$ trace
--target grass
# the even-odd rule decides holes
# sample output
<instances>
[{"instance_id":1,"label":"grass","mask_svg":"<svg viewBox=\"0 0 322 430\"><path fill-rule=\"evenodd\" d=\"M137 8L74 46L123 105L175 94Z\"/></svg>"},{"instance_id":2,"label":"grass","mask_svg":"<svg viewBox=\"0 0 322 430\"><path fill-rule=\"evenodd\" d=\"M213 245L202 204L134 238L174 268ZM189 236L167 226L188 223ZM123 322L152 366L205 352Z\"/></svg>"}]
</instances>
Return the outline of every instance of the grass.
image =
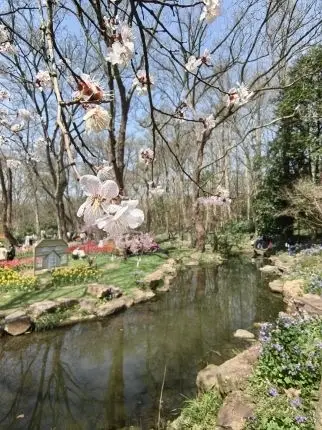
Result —
<instances>
[{"instance_id":1,"label":"grass","mask_svg":"<svg viewBox=\"0 0 322 430\"><path fill-rule=\"evenodd\" d=\"M120 287L125 293L129 293L132 289L138 286L137 281L141 280L148 274L154 271L167 260L167 255L155 254L142 256L140 262L139 267L137 267L138 260L135 256L126 260L116 257L112 260L110 255L97 255L94 264L103 272L99 282ZM54 286L50 284L50 276L48 274L40 275L41 287L32 291L20 291L14 290L0 295L0 310L12 309L13 308L23 307L32 303L44 300L53 300L59 298L66 297L81 298L86 296L86 291L87 285L68 285L70 286L58 285ZM71 260L69 265L74 266L87 264L83 261Z\"/></svg>"},{"instance_id":2,"label":"grass","mask_svg":"<svg viewBox=\"0 0 322 430\"><path fill-rule=\"evenodd\" d=\"M220 395L215 391L209 391L192 400L187 400L179 418L175 422L175 426L169 427L178 430L206 430L215 429L217 415L222 402Z\"/></svg>"},{"instance_id":3,"label":"grass","mask_svg":"<svg viewBox=\"0 0 322 430\"><path fill-rule=\"evenodd\" d=\"M49 313L43 315L38 318L35 323L35 331L43 331L52 329L58 326L62 322L72 315L75 311L77 307L73 307L75 308L61 309L57 309L56 311Z\"/></svg>"}]
</instances>

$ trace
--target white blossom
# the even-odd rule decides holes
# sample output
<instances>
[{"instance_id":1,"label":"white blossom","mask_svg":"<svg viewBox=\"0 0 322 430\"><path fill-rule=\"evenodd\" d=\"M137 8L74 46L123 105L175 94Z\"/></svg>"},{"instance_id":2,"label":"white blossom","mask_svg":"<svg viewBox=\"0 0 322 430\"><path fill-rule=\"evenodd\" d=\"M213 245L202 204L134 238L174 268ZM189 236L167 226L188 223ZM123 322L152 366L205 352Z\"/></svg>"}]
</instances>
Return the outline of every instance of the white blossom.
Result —
<instances>
[{"instance_id":1,"label":"white blossom","mask_svg":"<svg viewBox=\"0 0 322 430\"><path fill-rule=\"evenodd\" d=\"M103 183L94 175L85 175L80 178L80 185L87 197L86 201L81 205L77 213L77 217L83 217L86 225L90 226L95 225L96 221L108 212L111 201L118 196L119 192L118 185L114 181L108 180Z\"/></svg>"},{"instance_id":2,"label":"white blossom","mask_svg":"<svg viewBox=\"0 0 322 430\"><path fill-rule=\"evenodd\" d=\"M149 193L154 197L162 196L165 192L165 190L161 185L157 185L155 186L153 182L152 185L150 189L149 188Z\"/></svg>"},{"instance_id":3,"label":"white blossom","mask_svg":"<svg viewBox=\"0 0 322 430\"><path fill-rule=\"evenodd\" d=\"M116 32L119 23L117 15L116 17L109 18L105 16L104 15L103 19L107 35L110 37Z\"/></svg>"},{"instance_id":4,"label":"white blossom","mask_svg":"<svg viewBox=\"0 0 322 430\"><path fill-rule=\"evenodd\" d=\"M147 93L148 89L148 83L153 86L154 82L154 78L151 76L147 77L146 74L145 70L139 70L136 75L136 76L133 80L132 87L135 87L137 92L139 95L143 95Z\"/></svg>"},{"instance_id":5,"label":"white blossom","mask_svg":"<svg viewBox=\"0 0 322 430\"><path fill-rule=\"evenodd\" d=\"M210 130L214 128L216 125L216 121L213 114L210 114L209 116L205 118L204 123L206 129L210 129Z\"/></svg>"},{"instance_id":6,"label":"white blossom","mask_svg":"<svg viewBox=\"0 0 322 430\"><path fill-rule=\"evenodd\" d=\"M0 90L0 101L1 101L5 100L10 99L10 95L8 91L1 89Z\"/></svg>"},{"instance_id":7,"label":"white blossom","mask_svg":"<svg viewBox=\"0 0 322 430\"><path fill-rule=\"evenodd\" d=\"M133 33L130 27L126 23L122 23L119 28L118 32L115 36L115 40L111 47L108 51L108 54L106 58L106 61L110 62L114 65L118 64L121 65L127 65L130 61L134 54L134 40Z\"/></svg>"},{"instance_id":8,"label":"white blossom","mask_svg":"<svg viewBox=\"0 0 322 430\"><path fill-rule=\"evenodd\" d=\"M25 121L29 121L32 117L32 112L26 109L19 109L17 113L17 117Z\"/></svg>"},{"instance_id":9,"label":"white blossom","mask_svg":"<svg viewBox=\"0 0 322 430\"><path fill-rule=\"evenodd\" d=\"M197 58L193 55L189 57L188 61L185 66L186 70L189 70L187 71L192 72L198 68L201 64L201 59Z\"/></svg>"},{"instance_id":10,"label":"white blossom","mask_svg":"<svg viewBox=\"0 0 322 430\"><path fill-rule=\"evenodd\" d=\"M241 105L246 103L250 100L254 93L250 91L249 90L247 86L243 83L239 84L238 82L237 84L237 88L231 88L228 92L227 96L226 97L226 103L227 107L233 106L236 105Z\"/></svg>"},{"instance_id":11,"label":"white blossom","mask_svg":"<svg viewBox=\"0 0 322 430\"><path fill-rule=\"evenodd\" d=\"M140 226L144 221L144 214L142 210L135 208L138 204L138 200L129 200L127 201L122 201L120 205L110 205L105 216L97 220L97 226L101 229L108 233L110 238L116 238L120 236L130 229L134 229Z\"/></svg>"},{"instance_id":12,"label":"white blossom","mask_svg":"<svg viewBox=\"0 0 322 430\"><path fill-rule=\"evenodd\" d=\"M219 15L219 11L220 1L218 0L203 0L204 6L202 12L200 16L200 20L201 20L205 19L207 23L209 23L213 22L215 18Z\"/></svg>"},{"instance_id":13,"label":"white blossom","mask_svg":"<svg viewBox=\"0 0 322 430\"><path fill-rule=\"evenodd\" d=\"M18 169L16 168L20 167L21 163L19 160L10 159L9 158L6 162L7 167L11 169Z\"/></svg>"},{"instance_id":14,"label":"white blossom","mask_svg":"<svg viewBox=\"0 0 322 430\"><path fill-rule=\"evenodd\" d=\"M154 152L152 149L148 148L142 148L139 153L139 160L140 162L144 162L147 165L151 164L153 162L154 158Z\"/></svg>"},{"instance_id":15,"label":"white blossom","mask_svg":"<svg viewBox=\"0 0 322 430\"><path fill-rule=\"evenodd\" d=\"M10 34L8 29L2 24L0 24L0 53L4 53L11 54L16 52L16 50L14 46L10 41Z\"/></svg>"},{"instance_id":16,"label":"white blossom","mask_svg":"<svg viewBox=\"0 0 322 430\"><path fill-rule=\"evenodd\" d=\"M99 106L97 106L88 110L86 114L85 114L83 118L85 122L85 125L86 131L90 132L92 131L96 132L100 132L104 130L109 129L111 117L108 111Z\"/></svg>"},{"instance_id":17,"label":"white blossom","mask_svg":"<svg viewBox=\"0 0 322 430\"><path fill-rule=\"evenodd\" d=\"M198 68L203 64L206 65L210 65L211 59L210 53L209 49L206 48L201 56L197 58L193 55L189 57L188 61L185 66L186 69L190 72L192 72Z\"/></svg>"},{"instance_id":18,"label":"white blossom","mask_svg":"<svg viewBox=\"0 0 322 430\"><path fill-rule=\"evenodd\" d=\"M113 100L113 93L108 92L104 92L102 86L93 78L87 74L81 74L80 79L77 79L77 86L78 90L75 92L74 97L80 100L88 102L98 102L103 100L108 101Z\"/></svg>"},{"instance_id":19,"label":"white blossom","mask_svg":"<svg viewBox=\"0 0 322 430\"><path fill-rule=\"evenodd\" d=\"M43 89L48 89L52 88L52 83L49 71L45 71L41 70L36 74L36 85L39 89L39 90L43 91Z\"/></svg>"},{"instance_id":20,"label":"white blossom","mask_svg":"<svg viewBox=\"0 0 322 430\"><path fill-rule=\"evenodd\" d=\"M203 205L208 206L229 206L231 203L231 197L230 199L229 191L224 188L220 186L218 186L216 192L216 194L208 197L202 197L198 198L198 202Z\"/></svg>"},{"instance_id":21,"label":"white blossom","mask_svg":"<svg viewBox=\"0 0 322 430\"><path fill-rule=\"evenodd\" d=\"M102 166L99 170L97 174L98 179L102 182L104 182L106 181L114 178L114 174L113 166L107 165L106 166Z\"/></svg>"},{"instance_id":22,"label":"white blossom","mask_svg":"<svg viewBox=\"0 0 322 430\"><path fill-rule=\"evenodd\" d=\"M10 130L15 133L20 132L22 129L23 131L24 125L24 123L19 123L21 124L15 124L11 125Z\"/></svg>"}]
</instances>

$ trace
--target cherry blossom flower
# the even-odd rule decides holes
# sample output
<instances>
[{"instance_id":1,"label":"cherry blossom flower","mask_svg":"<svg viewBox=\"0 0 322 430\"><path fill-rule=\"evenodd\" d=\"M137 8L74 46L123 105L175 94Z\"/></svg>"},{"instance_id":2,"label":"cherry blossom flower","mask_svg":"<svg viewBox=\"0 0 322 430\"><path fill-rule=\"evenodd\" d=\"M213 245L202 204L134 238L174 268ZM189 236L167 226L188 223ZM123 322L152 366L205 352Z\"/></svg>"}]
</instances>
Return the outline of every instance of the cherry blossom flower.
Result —
<instances>
[{"instance_id":1,"label":"cherry blossom flower","mask_svg":"<svg viewBox=\"0 0 322 430\"><path fill-rule=\"evenodd\" d=\"M103 19L107 35L110 37L116 32L118 25L119 25L118 16L109 18L105 16L104 15Z\"/></svg>"},{"instance_id":2,"label":"cherry blossom flower","mask_svg":"<svg viewBox=\"0 0 322 430\"><path fill-rule=\"evenodd\" d=\"M139 70L136 75L136 76L133 80L132 87L136 87L136 90L139 95L143 95L147 93L148 89L148 82L151 86L152 85L154 84L154 80L152 76L151 75L147 77L146 74L145 70Z\"/></svg>"},{"instance_id":3,"label":"cherry blossom flower","mask_svg":"<svg viewBox=\"0 0 322 430\"><path fill-rule=\"evenodd\" d=\"M161 196L165 193L165 189L160 185L156 185L156 187L153 182L152 185L149 189L149 192L152 197L157 197Z\"/></svg>"},{"instance_id":4,"label":"cherry blossom flower","mask_svg":"<svg viewBox=\"0 0 322 430\"><path fill-rule=\"evenodd\" d=\"M103 100L108 101L113 100L113 93L109 92L105 93L100 84L93 79L90 75L85 74L81 74L80 79L77 79L77 92L73 95L79 100L90 102L98 102Z\"/></svg>"},{"instance_id":5,"label":"cherry blossom flower","mask_svg":"<svg viewBox=\"0 0 322 430\"><path fill-rule=\"evenodd\" d=\"M86 114L85 114L83 118L85 122L85 127L86 131L90 132L93 131L98 133L108 128L109 130L111 117L108 111L99 106L97 106L88 110Z\"/></svg>"},{"instance_id":6,"label":"cherry blossom flower","mask_svg":"<svg viewBox=\"0 0 322 430\"><path fill-rule=\"evenodd\" d=\"M220 1L218 0L203 0L204 6L202 12L200 16L200 20L201 20L205 19L207 23L209 23L213 22L215 18L219 15L219 11Z\"/></svg>"},{"instance_id":7,"label":"cherry blossom flower","mask_svg":"<svg viewBox=\"0 0 322 430\"><path fill-rule=\"evenodd\" d=\"M216 121L213 114L210 114L209 116L205 118L204 122L205 128L210 130L214 128L216 125Z\"/></svg>"},{"instance_id":8,"label":"cherry blossom flower","mask_svg":"<svg viewBox=\"0 0 322 430\"><path fill-rule=\"evenodd\" d=\"M99 168L97 175L98 179L102 182L113 179L114 177L114 175L113 166L107 165Z\"/></svg>"},{"instance_id":9,"label":"cherry blossom flower","mask_svg":"<svg viewBox=\"0 0 322 430\"><path fill-rule=\"evenodd\" d=\"M139 160L140 162L144 162L147 165L151 164L153 162L154 158L154 151L149 148L144 148L146 149L141 149L139 153Z\"/></svg>"},{"instance_id":10,"label":"cherry blossom flower","mask_svg":"<svg viewBox=\"0 0 322 430\"><path fill-rule=\"evenodd\" d=\"M208 206L229 206L231 203L231 199L229 196L229 191L220 186L218 186L216 192L216 194L209 197L202 197L198 198L198 202L203 205Z\"/></svg>"},{"instance_id":11,"label":"cherry blossom flower","mask_svg":"<svg viewBox=\"0 0 322 430\"><path fill-rule=\"evenodd\" d=\"M17 113L17 118L19 118L25 121L29 121L32 117L32 112L26 109L19 109Z\"/></svg>"},{"instance_id":12,"label":"cherry blossom flower","mask_svg":"<svg viewBox=\"0 0 322 430\"><path fill-rule=\"evenodd\" d=\"M108 54L106 58L106 61L110 62L114 65L118 64L121 65L127 65L133 56L134 54L134 43L133 39L134 39L132 31L130 27L125 23L121 23L118 33L113 36L115 40L111 47L108 51Z\"/></svg>"},{"instance_id":13,"label":"cherry blossom flower","mask_svg":"<svg viewBox=\"0 0 322 430\"><path fill-rule=\"evenodd\" d=\"M22 131L24 127L24 123L19 123L21 124L15 124L11 125L10 130L15 133L17 133L21 131L21 129Z\"/></svg>"},{"instance_id":14,"label":"cherry blossom flower","mask_svg":"<svg viewBox=\"0 0 322 430\"><path fill-rule=\"evenodd\" d=\"M1 101L5 100L10 99L10 95L8 91L0 89L0 101Z\"/></svg>"},{"instance_id":15,"label":"cherry blossom flower","mask_svg":"<svg viewBox=\"0 0 322 430\"><path fill-rule=\"evenodd\" d=\"M48 89L52 88L52 83L49 71L45 71L41 70L36 74L36 86L38 87L40 91L43 91L44 89Z\"/></svg>"},{"instance_id":16,"label":"cherry blossom flower","mask_svg":"<svg viewBox=\"0 0 322 430\"><path fill-rule=\"evenodd\" d=\"M193 55L189 57L188 61L185 66L186 70L189 70L187 71L192 72L198 68L203 64L208 65L210 65L211 59L209 50L206 48L201 56L197 58Z\"/></svg>"},{"instance_id":17,"label":"cherry blossom flower","mask_svg":"<svg viewBox=\"0 0 322 430\"><path fill-rule=\"evenodd\" d=\"M21 166L21 162L18 160L10 159L9 158L6 162L7 167L11 169L16 169Z\"/></svg>"},{"instance_id":18,"label":"cherry blossom flower","mask_svg":"<svg viewBox=\"0 0 322 430\"><path fill-rule=\"evenodd\" d=\"M4 53L11 54L16 52L16 50L14 46L10 41L10 34L8 29L2 24L0 24L0 53Z\"/></svg>"},{"instance_id":19,"label":"cherry blossom flower","mask_svg":"<svg viewBox=\"0 0 322 430\"><path fill-rule=\"evenodd\" d=\"M126 201L122 201L120 205L110 205L105 216L97 220L97 226L101 229L108 233L110 238L116 238L120 236L126 232L130 229L134 229L140 226L144 221L144 214L142 210L136 208L138 204L138 200L130 200Z\"/></svg>"},{"instance_id":20,"label":"cherry blossom flower","mask_svg":"<svg viewBox=\"0 0 322 430\"><path fill-rule=\"evenodd\" d=\"M249 91L248 87L243 83L239 84L238 82L237 84L237 88L234 88L236 87L230 89L226 98L226 103L227 107L233 106L236 105L241 105L246 103L250 100L254 93Z\"/></svg>"},{"instance_id":21,"label":"cherry blossom flower","mask_svg":"<svg viewBox=\"0 0 322 430\"><path fill-rule=\"evenodd\" d=\"M85 175L80 178L80 185L87 197L86 201L81 205L77 213L77 217L83 217L86 225L90 226L95 225L96 221L103 216L105 212L108 212L111 201L118 196L119 192L118 185L114 181L108 180L102 183L95 175Z\"/></svg>"}]
</instances>

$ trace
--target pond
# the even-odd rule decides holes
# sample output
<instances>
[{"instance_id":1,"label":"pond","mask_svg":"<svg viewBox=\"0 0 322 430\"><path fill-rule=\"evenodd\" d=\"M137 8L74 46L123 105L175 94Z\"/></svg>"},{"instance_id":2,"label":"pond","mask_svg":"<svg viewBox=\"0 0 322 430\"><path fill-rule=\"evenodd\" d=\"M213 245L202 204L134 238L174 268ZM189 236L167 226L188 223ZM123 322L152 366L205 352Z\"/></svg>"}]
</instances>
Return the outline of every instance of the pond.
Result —
<instances>
[{"instance_id":1,"label":"pond","mask_svg":"<svg viewBox=\"0 0 322 430\"><path fill-rule=\"evenodd\" d=\"M126 428L132 425L144 430L155 427L158 415L159 400L164 373L166 369L161 415L164 420L174 418L186 398L194 396L196 390L195 383L197 372L209 363L220 364L235 354L237 349L246 345L232 336L237 328L252 329L254 322L273 320L282 308L282 299L270 293L256 266L243 260L232 260L219 267L192 268L180 274L170 292L162 294L154 301L136 306L123 313L106 320L80 324L68 328L14 338L7 337L0 342L0 429L23 430L75 430L110 430Z\"/></svg>"}]
</instances>

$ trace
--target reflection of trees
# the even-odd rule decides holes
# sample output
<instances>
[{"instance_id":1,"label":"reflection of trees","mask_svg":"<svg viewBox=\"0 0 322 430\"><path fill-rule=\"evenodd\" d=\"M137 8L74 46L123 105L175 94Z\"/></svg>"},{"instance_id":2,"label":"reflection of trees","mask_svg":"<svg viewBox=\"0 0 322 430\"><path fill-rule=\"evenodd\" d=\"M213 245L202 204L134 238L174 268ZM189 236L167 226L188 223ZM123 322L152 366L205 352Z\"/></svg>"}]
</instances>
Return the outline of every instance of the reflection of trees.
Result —
<instances>
[{"instance_id":1,"label":"reflection of trees","mask_svg":"<svg viewBox=\"0 0 322 430\"><path fill-rule=\"evenodd\" d=\"M156 301L137 306L123 314L101 323L75 327L68 330L36 335L6 342L5 347L0 353L0 384L6 389L0 399L0 428L29 429L35 430L47 428L68 429L120 428L130 423L150 428L157 413L164 368L167 364L167 372L163 396L163 416L169 415L174 408L182 406L182 394L189 395L194 391L196 373L211 355L211 351L222 353L212 357L218 365L228 356L226 350L231 351L233 330L250 326L255 318L263 318L267 315L268 291L258 287L259 278L252 266L238 263L222 266L218 268L194 269L181 274L176 288ZM16 416L25 413L25 418L17 422ZM262 314L255 314L258 308Z\"/></svg>"}]
</instances>

